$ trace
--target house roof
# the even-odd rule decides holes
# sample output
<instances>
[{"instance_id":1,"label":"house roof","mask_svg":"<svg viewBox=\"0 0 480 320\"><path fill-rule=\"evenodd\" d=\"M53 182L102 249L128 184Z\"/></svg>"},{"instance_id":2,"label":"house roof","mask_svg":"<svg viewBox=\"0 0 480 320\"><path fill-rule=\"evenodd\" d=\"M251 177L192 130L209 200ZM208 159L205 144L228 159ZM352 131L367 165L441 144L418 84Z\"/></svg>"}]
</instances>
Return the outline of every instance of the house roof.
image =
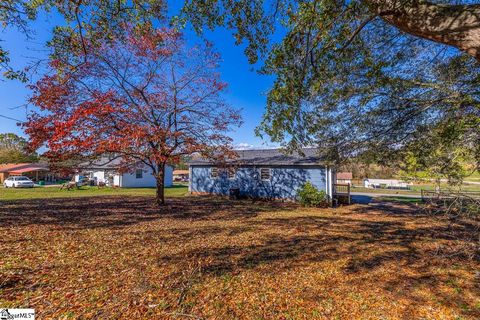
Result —
<instances>
[{"instance_id":1,"label":"house roof","mask_svg":"<svg viewBox=\"0 0 480 320\"><path fill-rule=\"evenodd\" d=\"M353 176L352 172L339 172L336 174L337 180L350 180L354 177Z\"/></svg>"},{"instance_id":2,"label":"house roof","mask_svg":"<svg viewBox=\"0 0 480 320\"><path fill-rule=\"evenodd\" d=\"M285 154L282 149L245 150L234 150L238 154L238 158L225 161L230 164L251 165L318 165L323 164L323 159L318 154L318 148L304 148L303 150L304 156L297 153L289 154ZM216 164L214 160L199 157L193 159L188 163L191 165L211 165Z\"/></svg>"},{"instance_id":3,"label":"house roof","mask_svg":"<svg viewBox=\"0 0 480 320\"><path fill-rule=\"evenodd\" d=\"M98 169L108 170L109 169L114 170L120 168L123 159L121 157L117 157L112 159L107 156L102 156L94 160L85 162L78 165L80 169L85 169L89 170Z\"/></svg>"},{"instance_id":4,"label":"house roof","mask_svg":"<svg viewBox=\"0 0 480 320\"><path fill-rule=\"evenodd\" d=\"M38 163L19 163L17 164L6 164L0 165L0 172L5 172L17 174L21 173L37 171L47 171L49 170L47 165L46 164Z\"/></svg>"}]
</instances>

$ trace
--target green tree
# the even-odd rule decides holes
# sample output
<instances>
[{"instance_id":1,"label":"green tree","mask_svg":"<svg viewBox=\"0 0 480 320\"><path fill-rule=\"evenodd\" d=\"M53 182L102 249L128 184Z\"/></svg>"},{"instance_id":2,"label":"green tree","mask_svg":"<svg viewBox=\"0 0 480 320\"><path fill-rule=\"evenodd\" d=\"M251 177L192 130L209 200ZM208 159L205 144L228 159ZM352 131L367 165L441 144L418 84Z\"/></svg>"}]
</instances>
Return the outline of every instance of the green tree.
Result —
<instances>
[{"instance_id":1,"label":"green tree","mask_svg":"<svg viewBox=\"0 0 480 320\"><path fill-rule=\"evenodd\" d=\"M267 58L261 72L276 76L274 84L268 94L267 107L262 123L257 129L257 133L292 149L308 145L317 145L334 161L339 162L360 156L375 163L400 163L406 148L435 141L438 152L446 152L449 147L444 136L435 136L445 124L463 124L456 142L466 153L473 155L472 161L478 166L480 158L476 151L480 140L478 121L480 115L479 94L479 25L478 4L446 2L440 4L414 0L396 1L329 1L269 1L219 0L215 1L188 1L183 12L199 32L203 27L221 25L235 29L235 36L238 42L247 41L246 53L253 64L261 55Z\"/></svg>"},{"instance_id":2,"label":"green tree","mask_svg":"<svg viewBox=\"0 0 480 320\"><path fill-rule=\"evenodd\" d=\"M57 49L57 54L83 51L86 55L87 46L84 39L107 39L123 31L122 25L126 23L133 25L143 23L152 19L163 19L165 15L165 0L144 0L140 1L120 0L2 0L0 4L0 22L4 28L16 28L28 37L33 37L32 31L29 27L29 23L37 18L38 13L42 10L46 12L54 11L63 16L65 23L55 27L50 45ZM26 81L27 77L26 70L14 70L11 65L9 52L0 46L0 70L6 78L15 79ZM79 58L79 63L83 62Z\"/></svg>"},{"instance_id":3,"label":"green tree","mask_svg":"<svg viewBox=\"0 0 480 320\"><path fill-rule=\"evenodd\" d=\"M12 133L6 133L4 134L0 134L0 163L12 163L33 162L38 160L38 156L34 153L29 152L27 149L27 142L24 138Z\"/></svg>"}]
</instances>

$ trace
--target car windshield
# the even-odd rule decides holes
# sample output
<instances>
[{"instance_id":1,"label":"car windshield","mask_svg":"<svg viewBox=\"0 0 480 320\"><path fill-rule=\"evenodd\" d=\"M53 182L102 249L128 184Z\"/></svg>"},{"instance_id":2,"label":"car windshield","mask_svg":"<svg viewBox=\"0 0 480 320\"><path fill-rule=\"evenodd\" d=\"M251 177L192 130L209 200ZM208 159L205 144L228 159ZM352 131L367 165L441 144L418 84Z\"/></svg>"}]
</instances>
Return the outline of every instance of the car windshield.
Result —
<instances>
[{"instance_id":1,"label":"car windshield","mask_svg":"<svg viewBox=\"0 0 480 320\"><path fill-rule=\"evenodd\" d=\"M25 177L17 177L16 180L19 181L29 181L29 178Z\"/></svg>"}]
</instances>

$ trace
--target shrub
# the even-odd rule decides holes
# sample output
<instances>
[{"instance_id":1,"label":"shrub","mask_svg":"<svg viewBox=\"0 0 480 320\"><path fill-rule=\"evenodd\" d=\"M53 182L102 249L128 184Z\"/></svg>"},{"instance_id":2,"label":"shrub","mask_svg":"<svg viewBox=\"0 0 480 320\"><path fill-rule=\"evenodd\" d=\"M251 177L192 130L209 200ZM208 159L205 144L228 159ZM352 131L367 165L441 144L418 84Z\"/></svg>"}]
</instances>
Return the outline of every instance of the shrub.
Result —
<instances>
[{"instance_id":1,"label":"shrub","mask_svg":"<svg viewBox=\"0 0 480 320\"><path fill-rule=\"evenodd\" d=\"M324 191L318 190L314 185L307 181L297 193L297 195L302 206L311 207L325 207L329 206L329 199L327 195Z\"/></svg>"}]
</instances>

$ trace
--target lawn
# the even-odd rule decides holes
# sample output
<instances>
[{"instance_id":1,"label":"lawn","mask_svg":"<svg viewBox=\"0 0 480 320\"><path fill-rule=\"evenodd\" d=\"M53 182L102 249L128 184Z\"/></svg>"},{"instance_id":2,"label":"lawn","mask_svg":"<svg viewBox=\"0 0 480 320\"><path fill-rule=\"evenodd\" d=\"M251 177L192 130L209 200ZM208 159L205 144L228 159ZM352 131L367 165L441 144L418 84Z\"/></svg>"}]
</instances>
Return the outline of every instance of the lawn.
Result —
<instances>
[{"instance_id":1,"label":"lawn","mask_svg":"<svg viewBox=\"0 0 480 320\"><path fill-rule=\"evenodd\" d=\"M367 188L360 186L356 186L351 188L351 192L381 193L386 194L416 194L420 195L422 189L431 191L435 190L435 184L419 184L417 185L413 185L410 190L392 189L379 189ZM466 191L471 191L480 192L480 185L471 185L463 184L461 190ZM441 184L441 190L458 190L458 188L453 188L445 184Z\"/></svg>"},{"instance_id":2,"label":"lawn","mask_svg":"<svg viewBox=\"0 0 480 320\"><path fill-rule=\"evenodd\" d=\"M335 209L304 209L293 204L226 200L213 197L170 197L168 206L160 210L152 204L152 197L110 196L78 199L40 199L0 202L0 307L35 307L38 319L372 319L480 319L480 274L479 221L424 216L415 204L398 204L351 205Z\"/></svg>"},{"instance_id":3,"label":"lawn","mask_svg":"<svg viewBox=\"0 0 480 320\"><path fill-rule=\"evenodd\" d=\"M84 186L79 189L69 190L60 190L60 187L53 186L51 187L40 187L20 189L4 188L0 186L0 201L5 200L35 199L56 198L92 197L93 196L153 196L156 192L156 188L111 188L107 187L101 188ZM189 190L186 186L178 185L164 189L167 197L185 196Z\"/></svg>"},{"instance_id":4,"label":"lawn","mask_svg":"<svg viewBox=\"0 0 480 320\"><path fill-rule=\"evenodd\" d=\"M466 178L464 179L467 181L469 181L480 182L480 173L479 171L475 171L475 172Z\"/></svg>"}]
</instances>

